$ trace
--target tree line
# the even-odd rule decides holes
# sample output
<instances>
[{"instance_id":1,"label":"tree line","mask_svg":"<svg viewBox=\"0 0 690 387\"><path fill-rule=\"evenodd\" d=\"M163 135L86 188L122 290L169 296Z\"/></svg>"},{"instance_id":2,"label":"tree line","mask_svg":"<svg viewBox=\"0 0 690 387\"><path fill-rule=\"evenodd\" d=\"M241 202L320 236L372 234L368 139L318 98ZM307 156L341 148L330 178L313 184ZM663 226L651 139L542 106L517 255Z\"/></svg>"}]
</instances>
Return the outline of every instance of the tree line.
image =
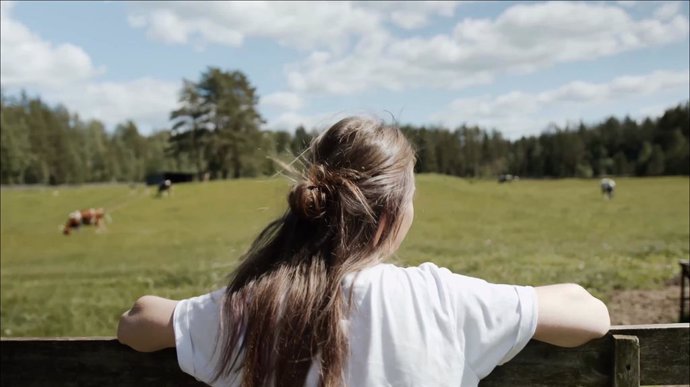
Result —
<instances>
[{"instance_id":1,"label":"tree line","mask_svg":"<svg viewBox=\"0 0 690 387\"><path fill-rule=\"evenodd\" d=\"M272 175L277 170L273 159L289 160L303 151L317 131L298 127L294 132L261 130L263 119L256 108L260 97L242 72L209 67L197 81L183 80L177 109L170 112L170 128L160 129L144 136L133 121L121 122L110 133L99 120L83 120L75 113L60 105L51 107L38 97L30 97L23 93L15 97L2 95L0 99L0 180L1 184L77 184L91 182L141 182L149 174L171 171L186 172L217 179ZM690 174L690 102L666 109L662 116L641 121L611 117L599 123L562 128L554 126L537 136L528 136L512 141L504 138L500 132L467 125L453 128L404 125L400 127L416 148L418 158L415 170L420 173L432 172L464 177L493 177L505 173L529 177L594 177L607 175L649 176Z\"/></svg>"},{"instance_id":2,"label":"tree line","mask_svg":"<svg viewBox=\"0 0 690 387\"><path fill-rule=\"evenodd\" d=\"M489 131L473 126L464 125L454 129L402 126L403 130L416 146L418 151L417 172L434 172L464 177L486 177L508 174L537 178L552 177L556 178L571 177L591 178L608 175L629 176L690 175L690 102L668 108L659 118L646 118L639 123L629 117L621 119L610 117L598 123L587 125L581 122L577 126L561 128L554 125L539 135L523 137L513 141L507 140L496 130Z\"/></svg>"}]
</instances>

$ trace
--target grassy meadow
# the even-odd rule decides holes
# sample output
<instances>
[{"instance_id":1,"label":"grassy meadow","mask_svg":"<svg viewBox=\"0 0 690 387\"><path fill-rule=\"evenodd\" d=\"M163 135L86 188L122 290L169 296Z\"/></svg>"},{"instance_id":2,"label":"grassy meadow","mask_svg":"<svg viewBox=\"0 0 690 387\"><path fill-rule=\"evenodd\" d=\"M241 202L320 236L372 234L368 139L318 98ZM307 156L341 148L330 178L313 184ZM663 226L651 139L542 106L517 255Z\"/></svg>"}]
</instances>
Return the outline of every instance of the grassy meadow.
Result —
<instances>
[{"instance_id":1,"label":"grassy meadow","mask_svg":"<svg viewBox=\"0 0 690 387\"><path fill-rule=\"evenodd\" d=\"M3 189L1 197L1 336L113 336L119 315L141 294L154 294L174 298L188 298L221 286L250 241L269 220L279 215L285 209L288 181L281 179L255 179L177 185L173 196L156 200L152 187L119 185ZM687 258L689 250L689 178L617 178L617 193L612 201L603 200L596 180L527 180L500 185L494 181L468 180L436 175L418 175L415 222L395 261L406 266L431 261L463 274L481 277L493 282L539 285L556 282L577 282L604 299L615 289L652 289L678 273L677 259ZM57 229L74 209L102 206L112 210L112 222L102 234L87 227L66 238Z\"/></svg>"}]
</instances>

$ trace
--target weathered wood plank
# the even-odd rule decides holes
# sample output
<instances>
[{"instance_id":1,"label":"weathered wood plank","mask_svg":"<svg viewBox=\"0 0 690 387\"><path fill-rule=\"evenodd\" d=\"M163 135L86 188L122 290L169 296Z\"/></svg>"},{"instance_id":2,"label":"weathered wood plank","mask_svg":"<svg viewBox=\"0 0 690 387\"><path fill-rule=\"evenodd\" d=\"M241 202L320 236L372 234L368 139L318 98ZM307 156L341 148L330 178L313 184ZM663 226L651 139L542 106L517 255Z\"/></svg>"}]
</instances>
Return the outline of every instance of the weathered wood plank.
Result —
<instances>
[{"instance_id":1,"label":"weathered wood plank","mask_svg":"<svg viewBox=\"0 0 690 387\"><path fill-rule=\"evenodd\" d=\"M524 350L508 363L495 369L491 374L480 383L481 386L532 386L543 387L559 385L566 386L609 386L613 384L614 351L613 334L637 336L640 344L640 385L677 385L690 384L690 324L665 324L626 326L614 326L607 336L576 348L561 348L534 341L530 342Z\"/></svg>"},{"instance_id":2,"label":"weathered wood plank","mask_svg":"<svg viewBox=\"0 0 690 387\"><path fill-rule=\"evenodd\" d=\"M182 372L177 363L175 349L166 350L153 353L138 353L111 338L107 340L75 339L47 339L29 340L3 339L0 343L1 361L0 386L63 386L67 387L100 386L205 386L192 377Z\"/></svg>"},{"instance_id":3,"label":"weathered wood plank","mask_svg":"<svg viewBox=\"0 0 690 387\"><path fill-rule=\"evenodd\" d=\"M640 387L640 354L639 341L636 336L622 335L613 335L614 343L614 387Z\"/></svg>"},{"instance_id":4,"label":"weathered wood plank","mask_svg":"<svg viewBox=\"0 0 690 387\"><path fill-rule=\"evenodd\" d=\"M686 323L678 324L641 325L635 326L615 326L611 328L610 334L620 334L638 337L640 346L640 385L685 385L690 384L690 324Z\"/></svg>"},{"instance_id":5,"label":"weathered wood plank","mask_svg":"<svg viewBox=\"0 0 690 387\"><path fill-rule=\"evenodd\" d=\"M2 338L0 342L1 363L0 386L43 386L47 385L80 386L203 386L179 369L174 349L150 353L138 353L120 344L112 338ZM609 335L577 348L562 348L535 341L530 342L524 350L508 363L495 369L493 373L480 382L480 386L612 386L614 378L614 341L613 334L637 336L640 344L640 381L642 385L676 384L690 384L690 324L669 324L663 325L613 327Z\"/></svg>"},{"instance_id":6,"label":"weathered wood plank","mask_svg":"<svg viewBox=\"0 0 690 387\"><path fill-rule=\"evenodd\" d=\"M513 386L518 387L582 386L595 387L608 387L612 385L613 355L613 337L607 336L576 348L563 348L536 341L530 342L514 359L502 366L497 367L491 374L480 382L480 386L485 387Z\"/></svg>"}]
</instances>

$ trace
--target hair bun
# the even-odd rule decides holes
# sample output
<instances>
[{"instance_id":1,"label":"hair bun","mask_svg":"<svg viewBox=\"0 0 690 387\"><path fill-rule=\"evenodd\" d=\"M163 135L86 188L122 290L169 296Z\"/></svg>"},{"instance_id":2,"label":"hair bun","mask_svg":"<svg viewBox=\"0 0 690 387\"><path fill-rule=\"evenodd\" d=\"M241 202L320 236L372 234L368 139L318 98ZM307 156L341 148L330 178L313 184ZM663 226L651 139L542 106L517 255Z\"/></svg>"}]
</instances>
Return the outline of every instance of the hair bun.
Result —
<instances>
[{"instance_id":1,"label":"hair bun","mask_svg":"<svg viewBox=\"0 0 690 387\"><path fill-rule=\"evenodd\" d=\"M295 185L291 191L288 199L290 207L295 214L304 219L311 221L319 219L325 216L326 197L326 193L323 187L316 185L309 181L304 181Z\"/></svg>"}]
</instances>

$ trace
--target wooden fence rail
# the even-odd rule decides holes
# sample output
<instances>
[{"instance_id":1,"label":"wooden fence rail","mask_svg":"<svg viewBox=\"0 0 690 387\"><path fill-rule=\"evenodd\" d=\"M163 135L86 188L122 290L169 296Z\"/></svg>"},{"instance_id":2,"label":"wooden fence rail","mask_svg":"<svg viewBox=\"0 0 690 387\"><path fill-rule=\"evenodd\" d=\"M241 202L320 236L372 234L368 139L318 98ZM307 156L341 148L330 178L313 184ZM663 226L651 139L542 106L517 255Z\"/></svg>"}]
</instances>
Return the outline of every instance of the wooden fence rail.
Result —
<instances>
[{"instance_id":1,"label":"wooden fence rail","mask_svg":"<svg viewBox=\"0 0 690 387\"><path fill-rule=\"evenodd\" d=\"M610 386L623 387L645 385L675 385L690 384L690 324L672 324L613 327L607 336L576 348L562 348L535 341L530 342L512 361L496 369L479 384L483 386ZM150 353L138 353L120 344L113 338L1 338L0 343L1 360L0 385L5 386L200 386L204 385L179 370L174 349Z\"/></svg>"}]
</instances>

